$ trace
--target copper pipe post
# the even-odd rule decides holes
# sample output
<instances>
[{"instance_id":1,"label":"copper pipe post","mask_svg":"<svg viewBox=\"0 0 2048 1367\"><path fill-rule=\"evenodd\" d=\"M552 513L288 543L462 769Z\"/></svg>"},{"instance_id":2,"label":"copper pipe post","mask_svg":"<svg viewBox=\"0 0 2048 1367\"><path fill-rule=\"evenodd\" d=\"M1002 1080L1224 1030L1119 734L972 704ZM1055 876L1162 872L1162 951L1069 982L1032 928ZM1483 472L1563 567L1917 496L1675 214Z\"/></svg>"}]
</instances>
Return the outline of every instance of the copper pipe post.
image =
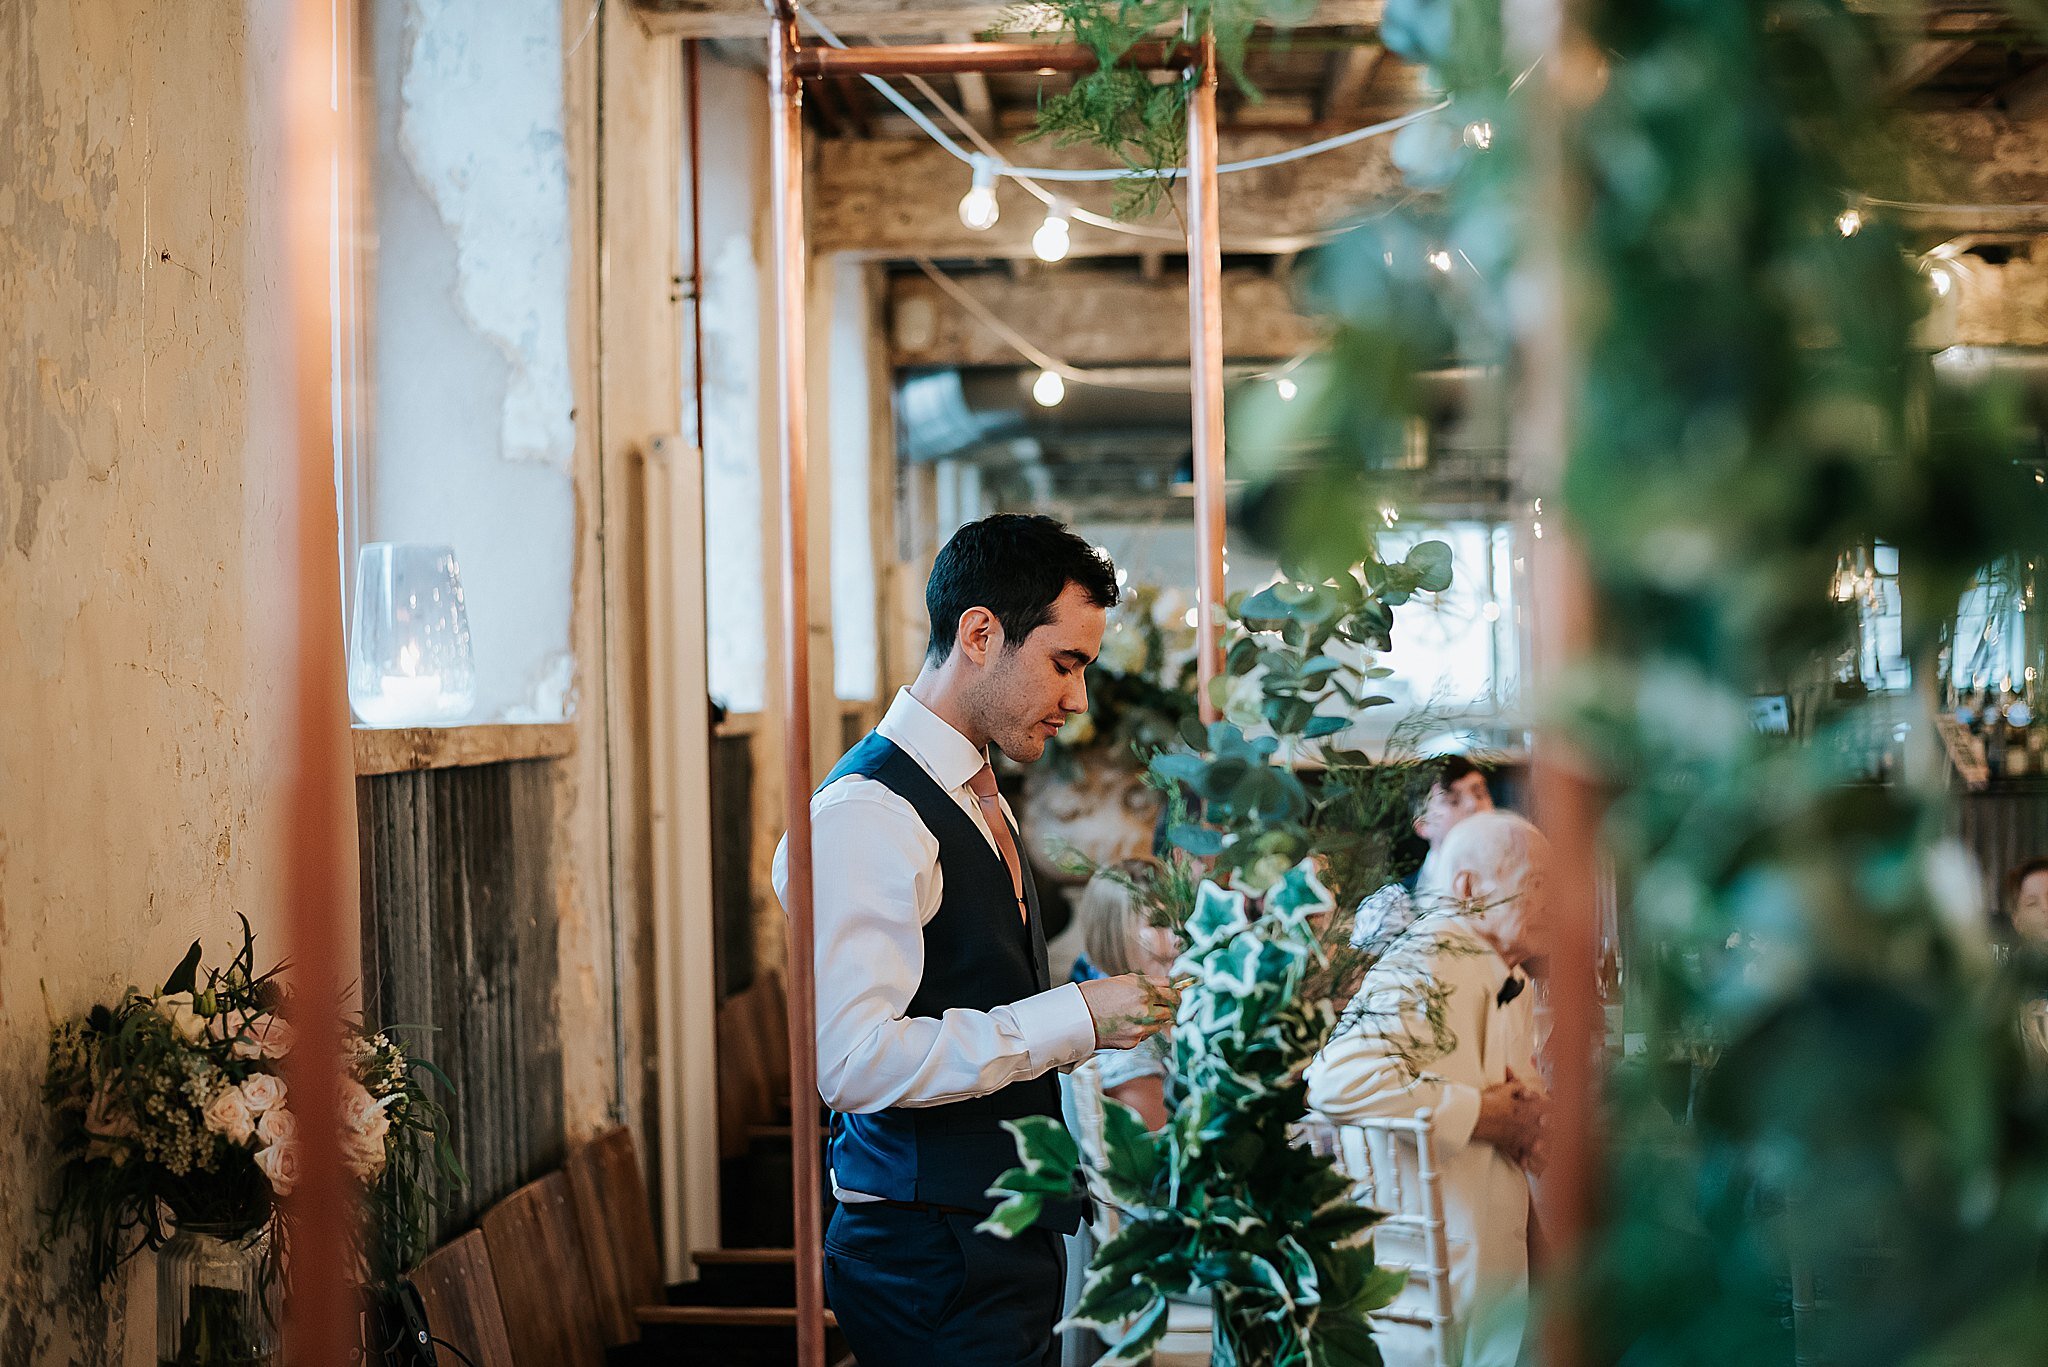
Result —
<instances>
[{"instance_id":1,"label":"copper pipe post","mask_svg":"<svg viewBox=\"0 0 2048 1367\"><path fill-rule=\"evenodd\" d=\"M810 808L812 786L809 663L807 464L806 261L799 51L795 12L790 0L772 0L774 24L770 42L770 190L777 329L777 382L781 492L784 744L787 834L786 906L790 938L788 999L798 1367L824 1367L820 1156L819 1152L812 846Z\"/></svg>"},{"instance_id":2,"label":"copper pipe post","mask_svg":"<svg viewBox=\"0 0 2048 1367\"><path fill-rule=\"evenodd\" d=\"M301 1167L298 1184L285 1201L292 1261L285 1358L297 1367L343 1367L350 1359L357 1305L351 1229L359 1214L345 1180L340 1139L341 1009L346 993L343 965L352 958L359 913L352 875L356 829L342 630L331 404L330 194L336 165L353 147L332 92L353 80L346 70L337 83L337 33L357 33L353 4L298 0L288 10L282 92L284 341L289 356L291 445L286 470L293 512L287 526L296 590L290 635L288 772L285 779L284 924L297 1043L287 1061Z\"/></svg>"},{"instance_id":3,"label":"copper pipe post","mask_svg":"<svg viewBox=\"0 0 2048 1367\"><path fill-rule=\"evenodd\" d=\"M1599 86L1587 67L1599 57L1577 26L1582 0L1522 0L1508 7L1508 37L1515 61L1537 69L1525 98L1523 125L1531 162L1530 247L1517 269L1520 370L1513 448L1518 477L1527 491L1553 501L1546 518L1541 497L1534 504L1532 656L1538 686L1552 695L1564 673L1589 655L1595 644L1595 597L1585 561L1562 508L1556 506L1572 444L1585 325L1573 272L1572 242L1582 230L1584 189L1568 144L1574 102ZM1554 1285L1566 1289L1597 1216L1601 1168L1598 1070L1604 1029L1598 982L1598 833L1601 799L1589 765L1554 724L1539 732L1532 756L1534 815L1551 840L1550 972L1552 1021L1548 1047L1552 1092L1543 1215ZM1548 1367L1569 1367L1585 1360L1587 1343L1580 1308L1567 1293L1549 1299L1539 1331L1542 1362Z\"/></svg>"},{"instance_id":4,"label":"copper pipe post","mask_svg":"<svg viewBox=\"0 0 2048 1367\"><path fill-rule=\"evenodd\" d=\"M1213 37L1203 38L1188 113L1189 168L1187 198L1191 380L1197 559L1197 634L1198 700L1202 721L1213 722L1221 716L1211 690L1221 666L1220 619L1224 593L1223 558L1226 532L1221 249L1218 170L1217 75Z\"/></svg>"}]
</instances>

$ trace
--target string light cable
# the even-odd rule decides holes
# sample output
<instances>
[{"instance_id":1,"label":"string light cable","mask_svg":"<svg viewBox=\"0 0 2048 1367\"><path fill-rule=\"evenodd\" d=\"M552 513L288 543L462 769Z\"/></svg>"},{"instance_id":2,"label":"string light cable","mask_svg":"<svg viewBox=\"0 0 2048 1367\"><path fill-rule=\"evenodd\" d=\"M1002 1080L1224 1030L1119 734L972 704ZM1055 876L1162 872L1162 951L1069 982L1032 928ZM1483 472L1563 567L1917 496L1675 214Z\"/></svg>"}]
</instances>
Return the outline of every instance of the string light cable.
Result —
<instances>
[{"instance_id":1,"label":"string light cable","mask_svg":"<svg viewBox=\"0 0 2048 1367\"><path fill-rule=\"evenodd\" d=\"M1005 322L967 289L926 256L912 257L913 262L949 299L1032 365L1065 381L1098 388L1147 393L1185 393L1185 382L1138 383L1127 379L1106 379L1097 373L1076 366L1048 352ZM1239 379L1252 382L1285 380L1317 353L1310 347L1276 366L1240 375Z\"/></svg>"}]
</instances>

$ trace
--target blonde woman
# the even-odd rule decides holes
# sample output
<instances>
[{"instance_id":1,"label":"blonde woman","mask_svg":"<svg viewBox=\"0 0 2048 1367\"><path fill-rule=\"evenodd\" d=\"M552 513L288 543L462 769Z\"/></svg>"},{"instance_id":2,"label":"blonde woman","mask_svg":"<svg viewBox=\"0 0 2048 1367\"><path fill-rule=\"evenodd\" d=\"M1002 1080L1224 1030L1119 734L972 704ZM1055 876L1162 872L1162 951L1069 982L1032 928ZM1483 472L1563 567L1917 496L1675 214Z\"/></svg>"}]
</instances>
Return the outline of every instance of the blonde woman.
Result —
<instances>
[{"instance_id":1,"label":"blonde woman","mask_svg":"<svg viewBox=\"0 0 2048 1367\"><path fill-rule=\"evenodd\" d=\"M1110 977L1137 972L1166 977L1179 950L1172 930L1151 923L1140 891L1157 876L1158 864L1153 859L1128 859L1097 872L1084 887L1075 914L1082 930L1086 961L1095 973ZM1154 1036L1129 1049L1104 1048L1094 1054L1104 1094L1134 1109L1152 1131L1164 1128L1167 1118L1163 1087L1167 1066L1163 1036Z\"/></svg>"}]
</instances>

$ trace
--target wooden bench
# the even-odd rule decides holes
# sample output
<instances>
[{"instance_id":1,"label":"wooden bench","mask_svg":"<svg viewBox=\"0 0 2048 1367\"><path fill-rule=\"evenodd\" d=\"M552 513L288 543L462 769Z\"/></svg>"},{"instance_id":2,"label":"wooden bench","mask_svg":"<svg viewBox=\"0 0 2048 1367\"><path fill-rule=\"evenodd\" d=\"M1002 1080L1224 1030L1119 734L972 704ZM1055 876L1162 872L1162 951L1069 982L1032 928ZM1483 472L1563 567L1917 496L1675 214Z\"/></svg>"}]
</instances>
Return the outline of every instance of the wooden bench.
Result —
<instances>
[{"instance_id":1,"label":"wooden bench","mask_svg":"<svg viewBox=\"0 0 2048 1367\"><path fill-rule=\"evenodd\" d=\"M515 1367L499 1291L484 1235L473 1229L426 1258L411 1278L424 1304L431 1333L451 1346L478 1367Z\"/></svg>"},{"instance_id":2,"label":"wooden bench","mask_svg":"<svg viewBox=\"0 0 2048 1367\"><path fill-rule=\"evenodd\" d=\"M651 1326L795 1327L796 1313L794 1306L666 1304L659 1253L647 1213L651 1207L631 1130L618 1126L571 1150L567 1166L577 1214L591 1254L595 1298L606 1326L607 1345L636 1341ZM791 1249L696 1250L692 1256L701 1268L770 1269L795 1266ZM828 1310L824 1318L828 1327L836 1326L836 1319Z\"/></svg>"},{"instance_id":3,"label":"wooden bench","mask_svg":"<svg viewBox=\"0 0 2048 1367\"><path fill-rule=\"evenodd\" d=\"M559 1170L518 1190L483 1215L481 1225L511 1341L513 1367L604 1367L605 1332L568 1176Z\"/></svg>"}]
</instances>

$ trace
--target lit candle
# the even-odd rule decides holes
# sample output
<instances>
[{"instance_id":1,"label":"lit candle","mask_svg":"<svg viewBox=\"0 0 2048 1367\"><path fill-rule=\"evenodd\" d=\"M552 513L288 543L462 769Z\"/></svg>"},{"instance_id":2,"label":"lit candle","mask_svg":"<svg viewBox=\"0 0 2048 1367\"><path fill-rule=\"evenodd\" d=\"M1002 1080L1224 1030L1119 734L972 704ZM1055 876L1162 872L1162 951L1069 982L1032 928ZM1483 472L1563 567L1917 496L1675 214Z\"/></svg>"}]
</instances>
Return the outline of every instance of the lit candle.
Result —
<instances>
[{"instance_id":1,"label":"lit candle","mask_svg":"<svg viewBox=\"0 0 2048 1367\"><path fill-rule=\"evenodd\" d=\"M363 700L358 706L366 721L385 726L426 723L436 719L440 707L442 688L439 673L419 675L383 675L376 698Z\"/></svg>"}]
</instances>

